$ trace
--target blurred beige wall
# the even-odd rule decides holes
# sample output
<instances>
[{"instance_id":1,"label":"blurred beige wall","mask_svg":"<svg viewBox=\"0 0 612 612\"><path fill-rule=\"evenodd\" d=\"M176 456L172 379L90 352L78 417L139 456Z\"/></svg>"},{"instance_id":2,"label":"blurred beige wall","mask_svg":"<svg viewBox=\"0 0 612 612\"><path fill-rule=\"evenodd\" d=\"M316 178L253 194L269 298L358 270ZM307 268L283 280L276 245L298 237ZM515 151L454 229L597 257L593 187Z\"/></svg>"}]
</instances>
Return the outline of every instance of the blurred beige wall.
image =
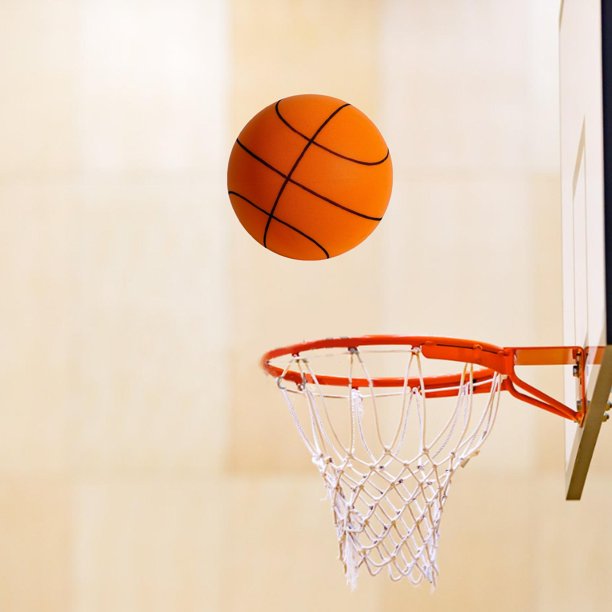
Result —
<instances>
[{"instance_id":1,"label":"blurred beige wall","mask_svg":"<svg viewBox=\"0 0 612 612\"><path fill-rule=\"evenodd\" d=\"M557 1L247 0L1 0L0 7L0 608L1 612L378 611L404 610L605 611L612 605L608 566L612 551L610 474L612 453L605 431L582 503L563 502L563 424L506 397L496 429L479 458L457 476L442 526L438 591L362 576L356 594L344 584L331 517L319 479L273 385L256 367L260 353L273 346L306 338L380 332L472 337L503 345L560 343L562 308L557 106ZM301 92L327 93L352 102L376 120L391 146L395 171L394 197L380 228L361 247L335 260L313 263L284 260L261 248L238 225L225 194L225 163L237 131L256 111L277 98ZM561 393L559 373L543 372L535 380Z\"/></svg>"}]
</instances>

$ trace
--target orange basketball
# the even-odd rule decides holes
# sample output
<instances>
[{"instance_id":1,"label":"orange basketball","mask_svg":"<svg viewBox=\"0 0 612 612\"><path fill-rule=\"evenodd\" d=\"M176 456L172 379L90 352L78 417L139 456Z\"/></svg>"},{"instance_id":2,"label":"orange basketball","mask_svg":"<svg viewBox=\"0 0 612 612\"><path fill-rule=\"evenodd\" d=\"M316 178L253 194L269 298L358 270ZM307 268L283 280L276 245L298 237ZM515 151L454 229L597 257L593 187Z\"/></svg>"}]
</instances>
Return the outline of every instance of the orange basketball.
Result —
<instances>
[{"instance_id":1,"label":"orange basketball","mask_svg":"<svg viewBox=\"0 0 612 612\"><path fill-rule=\"evenodd\" d=\"M362 242L377 226L387 208L392 186L392 165L387 145L375 125L359 110L347 103L332 97L308 94L285 98L263 109L242 130L232 149L228 167L228 192L234 210L245 229L262 245L280 255L301 260L325 259L345 252Z\"/></svg>"}]
</instances>

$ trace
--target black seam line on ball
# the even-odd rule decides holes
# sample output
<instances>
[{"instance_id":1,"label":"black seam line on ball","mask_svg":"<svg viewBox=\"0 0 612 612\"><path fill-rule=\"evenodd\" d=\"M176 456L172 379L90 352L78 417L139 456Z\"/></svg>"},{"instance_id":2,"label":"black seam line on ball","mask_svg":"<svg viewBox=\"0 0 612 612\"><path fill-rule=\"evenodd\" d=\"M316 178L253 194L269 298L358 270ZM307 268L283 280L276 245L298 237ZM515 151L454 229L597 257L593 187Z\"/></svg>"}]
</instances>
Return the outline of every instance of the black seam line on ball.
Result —
<instances>
[{"instance_id":1,"label":"black seam line on ball","mask_svg":"<svg viewBox=\"0 0 612 612\"><path fill-rule=\"evenodd\" d=\"M299 234L317 246L325 254L326 258L330 258L328 251L318 242L313 238L304 232L290 224L275 216L273 216L273 219L278 222ZM240 198L252 206L266 215L269 215L268 211L261 207L256 204L241 194L237 192L233 191L228 191L229 196L234 195Z\"/></svg>"},{"instance_id":2,"label":"black seam line on ball","mask_svg":"<svg viewBox=\"0 0 612 612\"><path fill-rule=\"evenodd\" d=\"M364 214L341 204L317 192L289 177L253 152L249 149L240 141L236 139L236 143L248 154L265 166L282 177L286 179L291 183L297 187L336 207L341 209L349 213L365 219L378 222L381 221L382 217L376 217Z\"/></svg>"},{"instance_id":3,"label":"black seam line on ball","mask_svg":"<svg viewBox=\"0 0 612 612\"><path fill-rule=\"evenodd\" d=\"M267 235L274 212L279 203L283 193L293 173L299 165L307 151L318 135L324 128L341 110L349 105L345 103L333 111L319 127L308 141L294 163L291 169L280 187L274 202L269 213L269 217L266 224L263 237L263 245L266 247Z\"/></svg>"},{"instance_id":4,"label":"black seam line on ball","mask_svg":"<svg viewBox=\"0 0 612 612\"><path fill-rule=\"evenodd\" d=\"M370 162L361 160L343 155L317 142L313 142L314 145L337 157L358 164L368 166L375 166L384 163L389 157L389 150L388 148L385 155L381 160ZM298 130L287 121L280 111L279 105L282 100L279 100L275 106L276 113L280 120L292 131L304 139L308 141L308 136Z\"/></svg>"}]
</instances>

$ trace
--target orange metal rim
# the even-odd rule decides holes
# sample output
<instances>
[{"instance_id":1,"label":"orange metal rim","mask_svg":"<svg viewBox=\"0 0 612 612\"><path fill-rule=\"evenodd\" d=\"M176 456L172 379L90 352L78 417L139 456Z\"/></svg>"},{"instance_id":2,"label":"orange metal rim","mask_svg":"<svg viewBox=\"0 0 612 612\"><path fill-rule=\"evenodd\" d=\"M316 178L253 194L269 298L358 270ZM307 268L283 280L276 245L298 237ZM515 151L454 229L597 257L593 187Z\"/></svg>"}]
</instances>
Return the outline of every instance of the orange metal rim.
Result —
<instances>
[{"instance_id":1,"label":"orange metal rim","mask_svg":"<svg viewBox=\"0 0 612 612\"><path fill-rule=\"evenodd\" d=\"M352 337L330 338L298 343L268 351L261 357L261 365L268 374L298 384L305 381L324 386L383 387L400 387L407 384L403 377L373 377L369 379L322 375L316 374L316 381L296 370L282 368L272 362L276 359L285 356L299 357L302 353L334 348L357 349L372 346L404 346L419 349L426 358L473 364L481 367L473 373L474 393L489 392L496 372L503 376L502 388L523 401L573 421L581 423L584 417L584 408L576 411L519 378L515 371L515 365L576 365L583 398L582 406L586 407L584 374L585 351L582 347L572 346L523 347L500 347L489 343L455 338L428 336L368 335ZM429 397L446 397L456 395L462 379L462 373L444 376L430 377L422 379ZM411 386L416 385L420 382L412 379L407 382Z\"/></svg>"}]
</instances>

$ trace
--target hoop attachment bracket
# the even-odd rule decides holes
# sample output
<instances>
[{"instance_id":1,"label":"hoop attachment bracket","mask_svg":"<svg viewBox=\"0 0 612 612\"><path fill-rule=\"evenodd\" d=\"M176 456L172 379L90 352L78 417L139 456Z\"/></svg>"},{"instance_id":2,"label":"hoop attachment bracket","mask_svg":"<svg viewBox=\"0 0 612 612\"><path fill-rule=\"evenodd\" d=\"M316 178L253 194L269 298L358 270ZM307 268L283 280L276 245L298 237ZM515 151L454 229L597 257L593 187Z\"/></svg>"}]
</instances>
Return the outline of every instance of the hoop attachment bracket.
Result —
<instances>
[{"instance_id":1,"label":"hoop attachment bracket","mask_svg":"<svg viewBox=\"0 0 612 612\"><path fill-rule=\"evenodd\" d=\"M514 365L524 366L539 365L574 365L574 374L578 380L580 392L580 398L577 403L578 409L574 410L520 379L512 367L513 375L508 377L510 381L508 391L517 398L574 421L581 425L584 419L587 410L585 368L587 355L584 348L577 346L568 347L516 347L511 349L514 353ZM518 391L517 386L532 395L527 395Z\"/></svg>"}]
</instances>

